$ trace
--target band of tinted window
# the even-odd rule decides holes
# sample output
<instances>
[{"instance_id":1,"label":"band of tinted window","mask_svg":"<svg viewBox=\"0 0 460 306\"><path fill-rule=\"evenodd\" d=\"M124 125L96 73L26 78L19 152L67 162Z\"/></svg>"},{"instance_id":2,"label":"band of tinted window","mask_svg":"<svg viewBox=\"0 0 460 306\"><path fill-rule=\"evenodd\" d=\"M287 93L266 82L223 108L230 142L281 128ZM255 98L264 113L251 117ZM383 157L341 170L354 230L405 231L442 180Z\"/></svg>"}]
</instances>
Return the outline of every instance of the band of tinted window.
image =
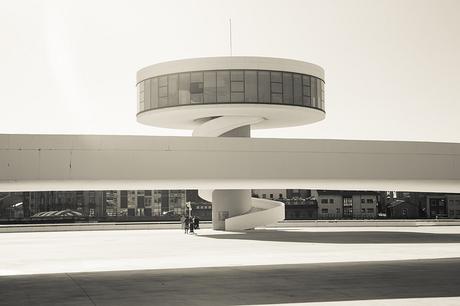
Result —
<instances>
[{"instance_id":1,"label":"band of tinted window","mask_svg":"<svg viewBox=\"0 0 460 306\"><path fill-rule=\"evenodd\" d=\"M288 72L260 70L218 70L214 71L200 71L186 72L159 76L141 81L137 84L138 94L138 112L174 106L201 104L254 103L279 104L310 107L324 110L324 81L314 76Z\"/></svg>"}]
</instances>

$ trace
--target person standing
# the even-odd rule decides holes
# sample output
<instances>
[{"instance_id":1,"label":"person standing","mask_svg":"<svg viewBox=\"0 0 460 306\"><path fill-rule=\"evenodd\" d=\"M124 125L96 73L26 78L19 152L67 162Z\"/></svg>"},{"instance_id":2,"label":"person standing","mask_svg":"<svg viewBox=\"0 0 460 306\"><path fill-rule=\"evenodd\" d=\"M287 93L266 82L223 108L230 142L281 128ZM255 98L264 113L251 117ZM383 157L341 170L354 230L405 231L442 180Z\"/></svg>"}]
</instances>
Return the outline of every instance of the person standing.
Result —
<instances>
[{"instance_id":1,"label":"person standing","mask_svg":"<svg viewBox=\"0 0 460 306\"><path fill-rule=\"evenodd\" d=\"M187 234L188 234L189 231L190 219L189 217L186 217L184 221L184 229L185 229L184 233Z\"/></svg>"},{"instance_id":2,"label":"person standing","mask_svg":"<svg viewBox=\"0 0 460 306\"><path fill-rule=\"evenodd\" d=\"M195 229L199 229L199 224L200 220L198 216L195 216L194 219L194 227Z\"/></svg>"},{"instance_id":3,"label":"person standing","mask_svg":"<svg viewBox=\"0 0 460 306\"><path fill-rule=\"evenodd\" d=\"M194 234L194 218L192 217L190 217L189 220L190 233L193 234Z\"/></svg>"},{"instance_id":4,"label":"person standing","mask_svg":"<svg viewBox=\"0 0 460 306\"><path fill-rule=\"evenodd\" d=\"M184 229L185 229L185 223L186 217L183 215L182 214L180 220L181 224L181 228Z\"/></svg>"}]
</instances>

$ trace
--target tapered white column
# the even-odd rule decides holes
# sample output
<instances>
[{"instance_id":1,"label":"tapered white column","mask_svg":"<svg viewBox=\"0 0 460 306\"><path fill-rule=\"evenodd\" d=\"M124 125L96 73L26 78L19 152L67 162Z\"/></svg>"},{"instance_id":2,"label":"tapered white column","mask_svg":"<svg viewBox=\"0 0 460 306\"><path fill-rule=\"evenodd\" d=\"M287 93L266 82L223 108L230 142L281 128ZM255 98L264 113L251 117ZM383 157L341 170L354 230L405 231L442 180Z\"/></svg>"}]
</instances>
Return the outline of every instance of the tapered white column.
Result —
<instances>
[{"instance_id":1,"label":"tapered white column","mask_svg":"<svg viewBox=\"0 0 460 306\"><path fill-rule=\"evenodd\" d=\"M239 216L243 214L247 213L251 210L252 204L251 194L251 190L214 190L212 194L212 221L214 230L225 230L225 220L232 217Z\"/></svg>"}]
</instances>

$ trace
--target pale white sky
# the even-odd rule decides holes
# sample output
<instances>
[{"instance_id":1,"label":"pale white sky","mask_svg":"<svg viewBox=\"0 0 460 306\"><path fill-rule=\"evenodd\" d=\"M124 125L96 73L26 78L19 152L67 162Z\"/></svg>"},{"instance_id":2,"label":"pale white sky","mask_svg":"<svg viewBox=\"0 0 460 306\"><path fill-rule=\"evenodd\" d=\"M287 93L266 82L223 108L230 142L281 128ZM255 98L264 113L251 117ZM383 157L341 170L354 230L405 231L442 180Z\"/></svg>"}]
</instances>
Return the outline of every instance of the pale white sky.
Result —
<instances>
[{"instance_id":1,"label":"pale white sky","mask_svg":"<svg viewBox=\"0 0 460 306\"><path fill-rule=\"evenodd\" d=\"M0 133L107 134L167 135L190 135L189 131L171 130L142 126L136 122L136 70L161 61L193 57L229 55L228 18L233 18L233 55L283 57L307 61L323 66L326 74L326 120L310 126L253 132L256 137L418 140L460 142L460 1L453 0L329 1L266 1L235 0L229 1L150 1L38 1L0 1Z\"/></svg>"}]
</instances>

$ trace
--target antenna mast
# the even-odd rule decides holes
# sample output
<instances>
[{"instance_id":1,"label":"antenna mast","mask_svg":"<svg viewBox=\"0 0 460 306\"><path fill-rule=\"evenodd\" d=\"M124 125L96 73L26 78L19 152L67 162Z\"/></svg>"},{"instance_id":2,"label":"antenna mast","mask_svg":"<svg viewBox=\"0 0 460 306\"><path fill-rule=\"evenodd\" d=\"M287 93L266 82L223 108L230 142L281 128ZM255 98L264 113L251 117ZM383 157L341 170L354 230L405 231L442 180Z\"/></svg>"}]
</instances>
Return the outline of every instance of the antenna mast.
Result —
<instances>
[{"instance_id":1,"label":"antenna mast","mask_svg":"<svg viewBox=\"0 0 460 306\"><path fill-rule=\"evenodd\" d=\"M230 51L230 56L232 56L232 25L231 18L229 18L229 35Z\"/></svg>"}]
</instances>

